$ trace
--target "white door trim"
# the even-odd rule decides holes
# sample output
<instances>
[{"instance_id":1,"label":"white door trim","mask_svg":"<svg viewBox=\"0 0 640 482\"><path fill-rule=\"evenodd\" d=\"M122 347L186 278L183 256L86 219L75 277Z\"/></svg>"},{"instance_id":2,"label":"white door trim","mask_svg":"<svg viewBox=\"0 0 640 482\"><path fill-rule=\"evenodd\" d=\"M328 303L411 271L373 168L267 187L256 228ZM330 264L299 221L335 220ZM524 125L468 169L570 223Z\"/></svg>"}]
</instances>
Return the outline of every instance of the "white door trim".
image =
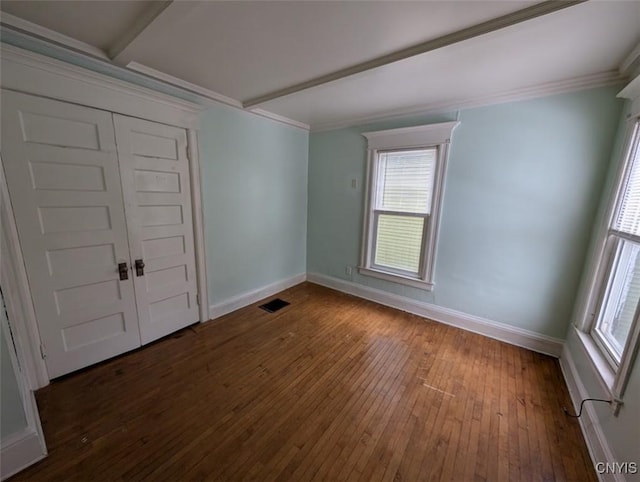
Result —
<instances>
[{"instance_id":1,"label":"white door trim","mask_svg":"<svg viewBox=\"0 0 640 482\"><path fill-rule=\"evenodd\" d=\"M0 480L4 480L21 471L40 460L46 456L46 450L43 453L41 440L37 432L29 428L25 429L2 440L2 445L0 451L0 456L2 463L0 466Z\"/></svg>"},{"instance_id":2,"label":"white door trim","mask_svg":"<svg viewBox=\"0 0 640 482\"><path fill-rule=\"evenodd\" d=\"M25 266L9 195L1 157L0 158L0 223L3 227L1 235L0 278L8 313L10 317L13 333L22 347L23 353L21 360L28 387L32 391L49 384L49 377L46 365L40 351L41 342Z\"/></svg>"},{"instance_id":3,"label":"white door trim","mask_svg":"<svg viewBox=\"0 0 640 482\"><path fill-rule=\"evenodd\" d=\"M48 377L44 361L31 353L33 346L30 339L35 333L29 328L35 328L37 335L37 326L33 306L25 301L21 287L23 280L26 284L26 274L20 249L15 249L13 238L17 239L17 232L10 208L2 161L0 157L0 217L3 228L0 234L0 283L3 288L3 297L8 316L8 324L2 323L0 329L4 331L5 341L13 340L15 351L6 346L0 349L8 349L11 362L19 388L27 425L23 430L2 440L0 444L0 457L3 461L0 465L0 480L5 479L46 456L47 452L44 436L33 391L40 382L48 383Z\"/></svg>"},{"instance_id":4,"label":"white door trim","mask_svg":"<svg viewBox=\"0 0 640 482\"><path fill-rule=\"evenodd\" d=\"M122 81L9 45L1 44L2 88L64 101L188 129L188 142L192 196L192 211L194 227L194 244L200 308L199 313L201 323L209 319L203 212L197 137L199 114L204 107ZM9 256L15 265L14 274L5 280L9 291L14 291L22 304L24 316L15 319L16 331L20 332L24 344L25 374L30 389L34 390L48 385L50 379L40 352L40 337L14 216L10 202L2 164L0 159L1 178L0 183L1 211Z\"/></svg>"},{"instance_id":5,"label":"white door trim","mask_svg":"<svg viewBox=\"0 0 640 482\"><path fill-rule=\"evenodd\" d=\"M188 156L189 161L191 189L193 220L193 230L197 280L198 290L198 297L200 320L202 322L208 321L211 317L209 309L207 272L205 236L204 236L205 230L203 212L203 203L201 185L201 166L198 149L197 130L188 128L187 133Z\"/></svg>"}]
</instances>

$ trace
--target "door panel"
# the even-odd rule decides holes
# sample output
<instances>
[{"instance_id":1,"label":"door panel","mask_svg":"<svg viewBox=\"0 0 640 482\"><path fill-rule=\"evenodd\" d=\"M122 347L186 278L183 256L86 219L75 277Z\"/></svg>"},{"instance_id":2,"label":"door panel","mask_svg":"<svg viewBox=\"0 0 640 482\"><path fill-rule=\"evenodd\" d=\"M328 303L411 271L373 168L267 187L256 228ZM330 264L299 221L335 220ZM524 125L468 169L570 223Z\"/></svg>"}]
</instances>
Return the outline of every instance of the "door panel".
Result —
<instances>
[{"instance_id":1,"label":"door panel","mask_svg":"<svg viewBox=\"0 0 640 482\"><path fill-rule=\"evenodd\" d=\"M143 344L154 340L198 321L199 317L196 300L197 286L196 279L189 171L186 130L124 116L114 115L114 121L125 203L132 260L141 259L145 262L144 275L138 276L134 273L134 281L141 338Z\"/></svg>"},{"instance_id":2,"label":"door panel","mask_svg":"<svg viewBox=\"0 0 640 482\"><path fill-rule=\"evenodd\" d=\"M128 280L119 280L117 263L130 261L121 185L111 113L8 91L2 91L2 156L42 342L45 348L47 368L51 379L140 346L133 281L130 270Z\"/></svg>"}]
</instances>

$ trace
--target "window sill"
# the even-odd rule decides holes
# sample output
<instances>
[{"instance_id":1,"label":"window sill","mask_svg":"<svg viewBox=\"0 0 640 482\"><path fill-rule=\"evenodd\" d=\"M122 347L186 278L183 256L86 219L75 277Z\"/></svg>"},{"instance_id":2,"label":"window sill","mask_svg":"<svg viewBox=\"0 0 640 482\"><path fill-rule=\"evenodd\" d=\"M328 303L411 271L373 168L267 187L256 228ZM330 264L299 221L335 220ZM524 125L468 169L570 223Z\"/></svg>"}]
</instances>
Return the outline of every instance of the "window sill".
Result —
<instances>
[{"instance_id":1,"label":"window sill","mask_svg":"<svg viewBox=\"0 0 640 482\"><path fill-rule=\"evenodd\" d=\"M577 328L573 328L575 329L582 347L590 360L595 371L599 375L599 380L606 392L614 396L613 389L615 381L616 375L614 371L604 355L591 336L591 335L582 331Z\"/></svg>"},{"instance_id":2,"label":"window sill","mask_svg":"<svg viewBox=\"0 0 640 482\"><path fill-rule=\"evenodd\" d=\"M432 291L435 283L433 283L418 279L390 273L370 268L361 267L357 270L360 274L397 283L406 285L427 291Z\"/></svg>"}]
</instances>

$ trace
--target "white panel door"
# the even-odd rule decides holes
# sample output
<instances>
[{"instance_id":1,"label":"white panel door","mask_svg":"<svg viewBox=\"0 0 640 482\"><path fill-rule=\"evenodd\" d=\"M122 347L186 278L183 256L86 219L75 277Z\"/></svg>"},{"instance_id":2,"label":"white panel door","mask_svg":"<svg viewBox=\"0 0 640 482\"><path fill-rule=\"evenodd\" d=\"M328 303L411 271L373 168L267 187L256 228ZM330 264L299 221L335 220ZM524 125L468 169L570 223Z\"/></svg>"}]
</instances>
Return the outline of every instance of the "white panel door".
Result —
<instances>
[{"instance_id":1,"label":"white panel door","mask_svg":"<svg viewBox=\"0 0 640 482\"><path fill-rule=\"evenodd\" d=\"M130 263L130 258L112 116L107 112L2 90L2 157L42 342L46 353L46 365L51 379L140 346L132 272L127 272L128 279L122 280L118 268L119 263Z\"/></svg>"},{"instance_id":2,"label":"white panel door","mask_svg":"<svg viewBox=\"0 0 640 482\"><path fill-rule=\"evenodd\" d=\"M143 345L200 320L196 301L197 287L195 263L187 139L186 130L152 122L114 114L114 121L124 196L132 262L144 262L144 268L139 272L134 268L133 273L141 338Z\"/></svg>"}]
</instances>

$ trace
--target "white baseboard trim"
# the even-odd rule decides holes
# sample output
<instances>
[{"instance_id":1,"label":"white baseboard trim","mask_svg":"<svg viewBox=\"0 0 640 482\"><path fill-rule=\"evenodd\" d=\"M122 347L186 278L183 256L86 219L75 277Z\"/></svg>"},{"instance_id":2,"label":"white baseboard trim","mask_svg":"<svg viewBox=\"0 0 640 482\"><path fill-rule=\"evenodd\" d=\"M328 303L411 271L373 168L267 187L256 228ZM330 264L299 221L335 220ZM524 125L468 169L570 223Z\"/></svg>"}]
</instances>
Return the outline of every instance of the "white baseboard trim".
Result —
<instances>
[{"instance_id":1,"label":"white baseboard trim","mask_svg":"<svg viewBox=\"0 0 640 482\"><path fill-rule=\"evenodd\" d=\"M0 480L4 480L45 457L37 430L27 427L22 431L15 434L11 435L0 441Z\"/></svg>"},{"instance_id":2,"label":"white baseboard trim","mask_svg":"<svg viewBox=\"0 0 640 482\"><path fill-rule=\"evenodd\" d=\"M212 320L234 311L254 303L262 299L273 295L281 291L289 288L303 282L307 279L306 273L302 273L292 277L280 280L252 291L241 294L210 306L210 316Z\"/></svg>"},{"instance_id":3,"label":"white baseboard trim","mask_svg":"<svg viewBox=\"0 0 640 482\"><path fill-rule=\"evenodd\" d=\"M578 420L590 454L594 467L596 463L603 462L608 462L612 463L616 460L613 455L598 419L593 405L589 404L585 404L582 416ZM560 358L560 366L573 404L573 408L577 411L581 400L590 397L580 378L575 363L566 343ZM626 479L623 474L618 473L616 474L598 474L599 480L603 482L625 482Z\"/></svg>"},{"instance_id":4,"label":"white baseboard trim","mask_svg":"<svg viewBox=\"0 0 640 482\"><path fill-rule=\"evenodd\" d=\"M307 273L307 281L343 292L433 320L538 352L556 357L561 355L563 344L563 340L543 335L458 311L379 290L344 280L316 273Z\"/></svg>"}]
</instances>

